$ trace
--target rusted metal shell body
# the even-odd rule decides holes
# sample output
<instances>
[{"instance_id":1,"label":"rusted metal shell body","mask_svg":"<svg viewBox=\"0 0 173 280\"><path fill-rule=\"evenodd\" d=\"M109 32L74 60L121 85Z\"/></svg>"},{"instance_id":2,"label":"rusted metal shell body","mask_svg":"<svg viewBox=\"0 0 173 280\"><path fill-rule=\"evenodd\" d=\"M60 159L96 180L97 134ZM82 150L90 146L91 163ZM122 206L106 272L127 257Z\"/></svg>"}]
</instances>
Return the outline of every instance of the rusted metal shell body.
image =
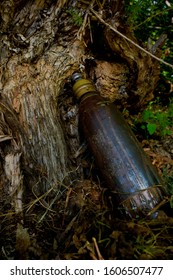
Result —
<instances>
[{"instance_id":1,"label":"rusted metal shell body","mask_svg":"<svg viewBox=\"0 0 173 280\"><path fill-rule=\"evenodd\" d=\"M112 190L115 194L117 206L121 211L122 213L131 218L137 218L146 215L152 211L158 204L162 202L165 191L160 176L143 150L140 144L119 110L112 104L106 102L95 90L82 95L79 107L79 117L80 125L86 138L93 155L96 163L102 175L103 180L106 186Z\"/></svg>"},{"instance_id":2,"label":"rusted metal shell body","mask_svg":"<svg viewBox=\"0 0 173 280\"><path fill-rule=\"evenodd\" d=\"M162 187L162 182L156 170L145 153L121 114L114 105L105 103L105 100L98 95L91 94L90 96L84 96L80 103L79 116L81 126L95 159L97 165L108 188L111 188L115 193L119 206L126 215L136 218L142 214L147 214L163 200Z\"/></svg>"}]
</instances>

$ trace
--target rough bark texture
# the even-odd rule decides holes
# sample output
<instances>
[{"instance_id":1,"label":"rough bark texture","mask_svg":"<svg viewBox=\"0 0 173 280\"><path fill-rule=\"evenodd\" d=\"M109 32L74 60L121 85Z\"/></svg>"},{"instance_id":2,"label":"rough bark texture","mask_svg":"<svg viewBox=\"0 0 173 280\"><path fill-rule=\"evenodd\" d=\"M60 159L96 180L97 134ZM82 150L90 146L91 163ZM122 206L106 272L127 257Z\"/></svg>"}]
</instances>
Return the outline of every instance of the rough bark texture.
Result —
<instances>
[{"instance_id":1,"label":"rough bark texture","mask_svg":"<svg viewBox=\"0 0 173 280\"><path fill-rule=\"evenodd\" d=\"M22 174L19 166L22 159L22 168L28 175L27 187L37 183L39 181L44 191L58 186L68 175L70 168L70 164L68 160L67 149L60 121L58 106L58 96L62 90L66 79L78 66L82 58L83 46L76 38L76 28L72 26L68 19L67 14L62 12L63 7L67 1L59 1L46 4L46 1L29 1L23 6L23 1L14 2L4 1L1 5L1 13L2 17L1 28L2 29L0 46L1 50L1 98L0 102L2 131L1 141L8 145L8 151L3 151L5 165L2 173L5 173L8 181L13 185L12 180L8 174L7 167L9 160L9 155L15 157L15 154L20 155L20 160L18 159L18 172ZM12 172L16 172L14 167Z\"/></svg>"},{"instance_id":2,"label":"rough bark texture","mask_svg":"<svg viewBox=\"0 0 173 280\"><path fill-rule=\"evenodd\" d=\"M149 100L153 99L153 93L159 79L160 67L159 62L155 60L151 57L133 45L124 40L124 38L114 34L113 31L106 29L105 34L106 38L111 49L126 61L129 67L131 85L130 89L131 93L131 99L137 106L139 108L145 104L147 104ZM127 25L121 32L134 42L137 43L137 41L134 35Z\"/></svg>"}]
</instances>

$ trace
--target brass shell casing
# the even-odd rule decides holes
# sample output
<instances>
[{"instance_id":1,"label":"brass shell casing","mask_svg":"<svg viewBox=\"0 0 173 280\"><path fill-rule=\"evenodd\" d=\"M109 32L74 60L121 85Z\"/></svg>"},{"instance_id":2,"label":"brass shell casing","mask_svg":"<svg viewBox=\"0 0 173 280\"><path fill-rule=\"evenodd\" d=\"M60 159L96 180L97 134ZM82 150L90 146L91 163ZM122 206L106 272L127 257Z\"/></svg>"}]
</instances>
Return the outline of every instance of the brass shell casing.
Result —
<instances>
[{"instance_id":1,"label":"brass shell casing","mask_svg":"<svg viewBox=\"0 0 173 280\"><path fill-rule=\"evenodd\" d=\"M80 99L83 95L87 93L96 91L95 87L89 80L85 79L81 79L77 80L73 86L73 91L75 95L78 98L76 99Z\"/></svg>"}]
</instances>

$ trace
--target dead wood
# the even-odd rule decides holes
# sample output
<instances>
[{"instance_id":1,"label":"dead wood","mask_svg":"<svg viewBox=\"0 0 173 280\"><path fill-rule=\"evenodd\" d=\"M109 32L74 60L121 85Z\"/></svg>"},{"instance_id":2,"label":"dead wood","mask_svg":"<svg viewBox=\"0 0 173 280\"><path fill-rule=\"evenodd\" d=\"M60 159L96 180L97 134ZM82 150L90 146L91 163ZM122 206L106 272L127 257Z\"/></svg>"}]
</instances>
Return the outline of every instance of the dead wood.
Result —
<instances>
[{"instance_id":1,"label":"dead wood","mask_svg":"<svg viewBox=\"0 0 173 280\"><path fill-rule=\"evenodd\" d=\"M12 17L11 22L8 17L3 17L3 29L6 28L6 32L1 32L1 99L0 103L2 120L6 122L9 127L10 133L8 137L12 137L17 141L18 149L22 155L23 165L23 169L31 174L31 185L39 179L43 190L58 186L68 175L70 168L70 164L68 160L67 150L61 125L58 109L58 96L62 90L66 79L78 66L82 59L84 47L76 38L76 28L72 26L68 19L67 14L62 11L63 7L67 1L58 1L51 4L48 9L47 1L28 1L24 7L21 7L22 1L19 1L15 10L9 12ZM5 0L1 7L1 11L7 8ZM5 156L9 156L7 151Z\"/></svg>"},{"instance_id":2,"label":"dead wood","mask_svg":"<svg viewBox=\"0 0 173 280\"><path fill-rule=\"evenodd\" d=\"M144 52L128 41L122 37L118 35L117 36L108 26L105 30L105 36L110 48L124 60L125 60L129 68L129 78L130 86L129 90L131 98L131 102L135 103L138 109L148 103L152 99L154 95L154 91L157 85L159 78L160 70L160 66L159 62L149 55ZM110 19L109 24L114 27L136 44L139 44L132 31L128 25L124 24L118 25L116 17ZM156 53L161 54L159 51L160 45L158 45Z\"/></svg>"}]
</instances>

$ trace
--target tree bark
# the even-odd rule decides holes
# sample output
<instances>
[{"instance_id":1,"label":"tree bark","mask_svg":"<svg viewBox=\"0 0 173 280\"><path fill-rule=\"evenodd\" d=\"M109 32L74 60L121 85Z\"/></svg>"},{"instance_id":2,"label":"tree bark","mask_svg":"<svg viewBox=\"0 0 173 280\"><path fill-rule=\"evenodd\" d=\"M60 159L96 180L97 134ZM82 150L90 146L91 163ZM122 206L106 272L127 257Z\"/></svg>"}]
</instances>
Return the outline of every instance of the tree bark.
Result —
<instances>
[{"instance_id":1,"label":"tree bark","mask_svg":"<svg viewBox=\"0 0 173 280\"><path fill-rule=\"evenodd\" d=\"M67 1L27 1L24 5L24 1L4 1L1 5L1 14L2 18L1 27L1 41L0 45L1 51L1 82L0 86L1 90L1 98L0 102L1 116L1 142L3 142L2 153L3 157L1 182L5 183L4 178L10 183L14 193L21 189L23 184L30 188L37 183L45 191L51 188L58 188L65 179L68 183L70 179L69 171L71 170L70 160L68 160L67 147L64 137L58 106L58 97L66 80L78 66L83 57L84 46L76 37L77 30L71 23L67 13L63 13L63 9ZM18 178L14 179L16 173Z\"/></svg>"}]
</instances>

